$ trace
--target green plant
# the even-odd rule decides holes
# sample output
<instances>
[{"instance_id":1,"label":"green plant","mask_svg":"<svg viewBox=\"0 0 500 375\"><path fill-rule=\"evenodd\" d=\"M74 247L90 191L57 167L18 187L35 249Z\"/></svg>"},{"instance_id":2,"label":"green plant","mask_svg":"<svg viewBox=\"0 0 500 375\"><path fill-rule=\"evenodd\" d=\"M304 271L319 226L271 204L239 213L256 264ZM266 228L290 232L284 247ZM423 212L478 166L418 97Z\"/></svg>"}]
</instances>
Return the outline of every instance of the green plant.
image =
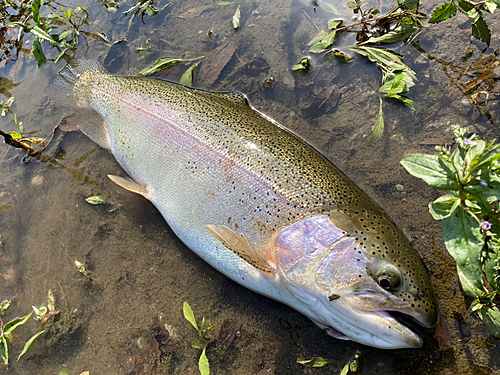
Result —
<instances>
[{"instance_id":1,"label":"green plant","mask_svg":"<svg viewBox=\"0 0 500 375\"><path fill-rule=\"evenodd\" d=\"M201 375L209 375L210 372L209 367L209 363L208 359L206 355L206 348L211 340L208 335L213 325L207 323L205 317L202 318L201 326L197 324L195 316L190 306L187 302L184 302L183 307L183 314L186 320L188 320L191 324L197 331L200 337L204 339L202 345L198 348L202 350L199 360L199 370Z\"/></svg>"},{"instance_id":2,"label":"green plant","mask_svg":"<svg viewBox=\"0 0 500 375\"><path fill-rule=\"evenodd\" d=\"M78 7L73 10L70 8L66 9L61 5L54 6L50 1L46 3L42 0L33 0L31 4L31 13L25 12L26 16L20 21L15 21L8 24L7 27L21 27L22 31L31 33L34 37L30 55L34 56L38 66L43 65L47 60L42 47L43 41L48 41L51 46L58 49L59 53L55 59L56 62L69 51L73 52L73 58L81 34L88 43L87 37L94 39L101 38L109 43L109 41L102 32L102 28L94 24L89 24L89 15L86 9L82 7ZM41 17L41 10L44 4L53 11L45 17ZM89 26L93 28L95 33L85 31L80 29L84 26Z\"/></svg>"},{"instance_id":3,"label":"green plant","mask_svg":"<svg viewBox=\"0 0 500 375\"><path fill-rule=\"evenodd\" d=\"M500 7L500 0L486 0L478 2L474 2L465 0L453 0L438 7L433 13L428 23L438 23L453 17L457 14L457 9L471 20L472 35L485 43L489 46L490 45L491 33L488 26L484 20L482 13L482 9L492 14L493 14L496 7Z\"/></svg>"},{"instance_id":4,"label":"green plant","mask_svg":"<svg viewBox=\"0 0 500 375\"><path fill-rule=\"evenodd\" d=\"M13 341L13 334L15 329L25 324L33 313L34 312L30 312L30 313L20 318L16 318L11 320L4 324L2 319L0 317L0 354L2 358L4 365L8 367L9 361L9 353L8 342ZM23 349L17 358L17 362L28 351L35 339L45 332L45 330L41 330L41 331L32 336L25 344ZM0 315L4 315L11 303L11 300L8 300L1 303L0 308Z\"/></svg>"},{"instance_id":5,"label":"green plant","mask_svg":"<svg viewBox=\"0 0 500 375\"><path fill-rule=\"evenodd\" d=\"M500 336L500 311L498 307L500 283L500 144L479 139L476 134L470 134L467 128L453 126L452 130L456 138L456 146L453 151L446 147L436 147L437 155L427 155L417 154L405 156L401 163L412 176L420 177L432 187L438 190L447 190L451 192L429 204L429 210L434 219L443 221L443 236L447 250L456 261L458 273L463 290L467 295L474 298L468 313L478 312L479 316L495 336Z\"/></svg>"},{"instance_id":6,"label":"green plant","mask_svg":"<svg viewBox=\"0 0 500 375\"><path fill-rule=\"evenodd\" d=\"M334 360L321 357L314 357L308 360L300 360L296 362L310 367L323 367L329 364L336 363L342 366L342 370L340 371L340 375L345 375L357 373L362 371L364 363L364 358L360 352L356 350L353 354L351 353L347 356L341 361L334 361Z\"/></svg>"},{"instance_id":7,"label":"green plant","mask_svg":"<svg viewBox=\"0 0 500 375\"><path fill-rule=\"evenodd\" d=\"M378 115L370 135L368 146L372 146L382 137L384 128L383 103L382 96L389 99L396 100L407 106L413 111L417 109L414 102L405 96L414 85L417 80L415 72L402 62L403 57L388 49L373 46L383 44L390 44L400 41L412 41L423 27L428 26L423 22L427 16L419 11L420 0L398 0L398 4L388 12L382 15L378 9L372 8L366 9L360 0L350 1L346 4L360 20L347 26L342 26L343 19L333 18L328 21L328 31L322 30L308 43L310 53L325 53L324 58L326 64L335 64L350 61L350 56L333 48L340 34L347 32L356 33L356 46L346 47L351 51L366 57L380 68L382 72L381 86L379 90L380 104ZM468 16L471 21L472 35L484 42L489 46L491 33L482 15L481 9L493 13L496 7L500 5L500 0L485 0L477 3L464 0L453 0L437 8L429 19L429 23L438 23L454 16L458 7L460 11ZM340 14L337 10L323 4L321 5L325 11ZM293 70L305 69L299 65L294 65Z\"/></svg>"}]
</instances>

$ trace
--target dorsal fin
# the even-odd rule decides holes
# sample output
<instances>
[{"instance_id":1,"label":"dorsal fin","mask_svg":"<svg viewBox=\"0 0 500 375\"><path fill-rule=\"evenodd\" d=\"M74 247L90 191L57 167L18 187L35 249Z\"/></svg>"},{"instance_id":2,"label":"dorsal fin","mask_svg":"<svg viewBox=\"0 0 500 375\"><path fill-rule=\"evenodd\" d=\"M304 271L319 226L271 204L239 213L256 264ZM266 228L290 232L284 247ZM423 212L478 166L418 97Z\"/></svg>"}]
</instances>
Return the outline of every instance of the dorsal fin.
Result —
<instances>
[{"instance_id":1,"label":"dorsal fin","mask_svg":"<svg viewBox=\"0 0 500 375\"><path fill-rule=\"evenodd\" d=\"M205 228L227 248L251 265L260 271L265 272L271 275L275 275L275 270L259 253L259 252L251 242L249 238L244 234L239 235L227 226L223 225L218 226L210 225L205 225Z\"/></svg>"}]
</instances>

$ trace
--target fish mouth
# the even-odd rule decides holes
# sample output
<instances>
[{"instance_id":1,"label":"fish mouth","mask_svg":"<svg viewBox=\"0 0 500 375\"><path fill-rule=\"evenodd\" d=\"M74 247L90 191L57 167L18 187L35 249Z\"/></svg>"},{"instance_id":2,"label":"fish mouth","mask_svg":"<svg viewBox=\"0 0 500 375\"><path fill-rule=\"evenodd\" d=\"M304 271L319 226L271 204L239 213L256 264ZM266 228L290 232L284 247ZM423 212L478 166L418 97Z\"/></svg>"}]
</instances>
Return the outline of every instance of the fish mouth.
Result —
<instances>
[{"instance_id":1,"label":"fish mouth","mask_svg":"<svg viewBox=\"0 0 500 375\"><path fill-rule=\"evenodd\" d=\"M326 330L327 334L338 339L347 340L353 340L369 346L385 349L416 349L422 347L423 343L423 337L420 326L412 316L400 312L380 310L376 311L372 310L369 311L357 310L357 319L351 320L350 327L345 331L341 326L334 328L327 325Z\"/></svg>"}]
</instances>

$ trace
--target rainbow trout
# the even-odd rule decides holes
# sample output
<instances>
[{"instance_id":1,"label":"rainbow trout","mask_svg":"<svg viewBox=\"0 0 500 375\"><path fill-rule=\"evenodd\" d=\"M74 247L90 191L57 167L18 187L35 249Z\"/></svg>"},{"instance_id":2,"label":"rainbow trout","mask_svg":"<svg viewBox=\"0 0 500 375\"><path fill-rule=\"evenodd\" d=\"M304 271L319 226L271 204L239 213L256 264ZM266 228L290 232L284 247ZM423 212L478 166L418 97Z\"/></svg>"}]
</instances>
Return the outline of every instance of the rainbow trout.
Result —
<instances>
[{"instance_id":1,"label":"rainbow trout","mask_svg":"<svg viewBox=\"0 0 500 375\"><path fill-rule=\"evenodd\" d=\"M104 120L101 125L81 124L81 130L101 146L109 150L130 177L108 176L119 185L144 196L156 206L177 236L192 250L212 266L236 282L256 292L286 304L304 314L333 337L385 349L421 347L423 339L399 318L405 315L425 327L433 327L438 319L436 299L430 279L416 250L384 211L333 164L307 143L276 122L251 107L243 94L232 92L220 93L194 89L162 80L140 77L111 75L96 61L73 61L64 68L49 88L50 95L82 107L94 109Z\"/></svg>"}]
</instances>

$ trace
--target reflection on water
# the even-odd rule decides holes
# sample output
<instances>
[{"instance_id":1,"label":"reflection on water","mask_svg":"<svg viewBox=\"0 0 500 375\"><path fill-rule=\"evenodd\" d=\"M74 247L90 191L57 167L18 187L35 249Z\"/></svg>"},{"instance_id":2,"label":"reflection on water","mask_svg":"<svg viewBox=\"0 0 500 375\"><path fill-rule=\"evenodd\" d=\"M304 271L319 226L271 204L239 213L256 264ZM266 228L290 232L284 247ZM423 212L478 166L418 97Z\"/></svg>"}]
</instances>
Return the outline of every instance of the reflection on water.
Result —
<instances>
[{"instance_id":1,"label":"reflection on water","mask_svg":"<svg viewBox=\"0 0 500 375\"><path fill-rule=\"evenodd\" d=\"M385 208L418 248L430 270L440 300L442 324L435 332L425 332L425 347L412 351L383 351L329 338L306 318L284 306L245 290L214 271L179 242L156 210L142 198L121 189L108 180L106 174L124 175L112 156L77 131L60 130L43 153L50 163L21 163L24 153L6 145L0 146L0 299L15 297L7 319L26 313L31 305L45 305L48 289L54 290L56 309L61 311L60 331L50 336L39 338L20 362L11 361L10 374L56 374L65 368L73 375L89 369L91 374L195 374L200 352L191 345L197 339L181 313L184 300L211 323L226 327L224 338L212 341L207 350L213 374L302 373L327 374L342 368L345 356L360 349L366 361L361 374L432 373L486 374L499 369L497 342L478 320L465 314L469 302L462 296L450 258L444 252L440 225L433 221L426 208L436 193L406 174L398 164L405 153L432 152L434 145L450 143L449 124L469 125L478 132L491 138L498 133L498 56L493 53L500 41L492 37L492 47L482 54L473 42L474 54L461 61L468 45L452 22L425 29L413 46L397 46L406 64L416 71L419 82L409 95L422 109L414 114L397 103L385 103L386 133L375 147L365 147L379 107L378 94L380 75L375 67L358 58L354 63L332 67L323 64L322 56L311 56L311 70L306 74L296 74L289 69L307 54L307 44L332 15L308 2L241 2L240 28L236 32L230 23L238 4L221 5L208 0L173 3L159 2L157 16L135 17L129 29L130 16L124 15L122 6L115 14L92 2L70 2L68 6L87 6L92 23L95 19L113 44L97 40L90 42L88 52L82 40L76 57L101 60L112 73L133 75L161 57L193 58L204 56L195 72L194 86L217 90L239 90L249 95L254 106L307 139L331 159ZM54 106L42 91L63 64L48 63L41 71L21 53L16 61L0 64L0 93L16 97L12 109L27 130L43 129L39 136L46 137L72 111ZM39 327L33 319L19 332L20 340L12 343L12 355L19 354L23 344ZM318 356L336 361L325 368L308 369L295 362ZM181 63L161 73L161 77L176 81L189 66ZM75 259L83 263L92 274L95 286L88 286L74 266ZM17 130L11 113L0 119L0 129L5 132ZM102 193L110 204L90 206L84 198ZM59 52L44 46L48 59L54 59ZM493 31L499 28L498 19L487 19ZM272 76L272 84L262 84ZM120 203L119 210L109 209Z\"/></svg>"}]
</instances>

